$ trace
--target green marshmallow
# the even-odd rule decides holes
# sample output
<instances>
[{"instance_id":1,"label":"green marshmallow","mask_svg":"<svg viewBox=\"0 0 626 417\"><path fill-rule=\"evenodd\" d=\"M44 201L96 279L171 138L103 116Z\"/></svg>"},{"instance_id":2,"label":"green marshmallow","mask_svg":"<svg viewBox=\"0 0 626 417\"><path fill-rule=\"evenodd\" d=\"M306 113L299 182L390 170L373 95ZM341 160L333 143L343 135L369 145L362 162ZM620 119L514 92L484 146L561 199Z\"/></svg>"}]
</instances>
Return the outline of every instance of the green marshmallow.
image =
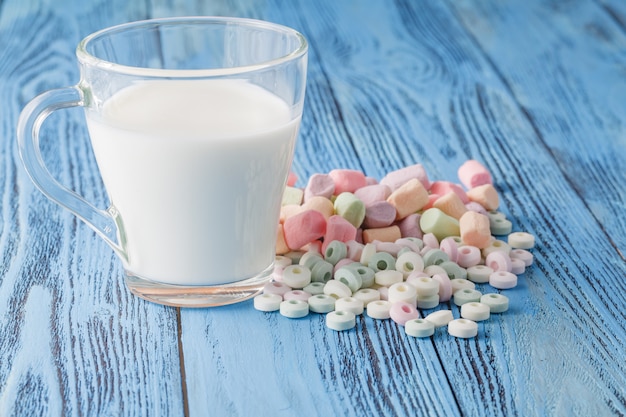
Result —
<instances>
[{"instance_id":1,"label":"green marshmallow","mask_svg":"<svg viewBox=\"0 0 626 417\"><path fill-rule=\"evenodd\" d=\"M365 204L353 194L349 192L343 192L337 196L334 202L334 207L335 213L344 218L356 228L360 227L365 217Z\"/></svg>"},{"instance_id":2,"label":"green marshmallow","mask_svg":"<svg viewBox=\"0 0 626 417\"><path fill-rule=\"evenodd\" d=\"M304 191L298 188L287 186L283 193L281 205L283 206L288 205L301 205L303 200Z\"/></svg>"},{"instance_id":3,"label":"green marshmallow","mask_svg":"<svg viewBox=\"0 0 626 417\"><path fill-rule=\"evenodd\" d=\"M440 241L449 236L459 236L460 232L459 221L436 208L430 208L422 213L420 220L420 227L424 234L433 233L437 238Z\"/></svg>"}]
</instances>

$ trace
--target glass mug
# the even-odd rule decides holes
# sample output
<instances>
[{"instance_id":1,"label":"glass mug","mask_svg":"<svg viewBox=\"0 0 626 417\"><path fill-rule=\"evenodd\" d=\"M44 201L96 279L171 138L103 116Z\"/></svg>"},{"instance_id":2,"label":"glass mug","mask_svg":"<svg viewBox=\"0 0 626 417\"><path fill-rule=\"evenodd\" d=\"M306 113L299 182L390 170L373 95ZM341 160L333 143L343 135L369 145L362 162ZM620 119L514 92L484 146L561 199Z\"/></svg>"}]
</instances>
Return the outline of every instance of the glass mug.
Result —
<instances>
[{"instance_id":1,"label":"glass mug","mask_svg":"<svg viewBox=\"0 0 626 417\"><path fill-rule=\"evenodd\" d=\"M197 307L223 305L245 300L257 294L272 275L281 199L293 157L304 102L308 46L304 37L293 29L263 21L221 17L186 17L139 21L108 28L87 36L76 49L81 75L78 85L48 91L33 99L23 110L18 123L18 142L21 159L33 182L46 196L79 217L109 244L123 263L127 287L138 296L160 304ZM39 128L51 111L74 106L83 106L95 159L111 205L103 211L56 181L45 167L39 146Z\"/></svg>"}]
</instances>

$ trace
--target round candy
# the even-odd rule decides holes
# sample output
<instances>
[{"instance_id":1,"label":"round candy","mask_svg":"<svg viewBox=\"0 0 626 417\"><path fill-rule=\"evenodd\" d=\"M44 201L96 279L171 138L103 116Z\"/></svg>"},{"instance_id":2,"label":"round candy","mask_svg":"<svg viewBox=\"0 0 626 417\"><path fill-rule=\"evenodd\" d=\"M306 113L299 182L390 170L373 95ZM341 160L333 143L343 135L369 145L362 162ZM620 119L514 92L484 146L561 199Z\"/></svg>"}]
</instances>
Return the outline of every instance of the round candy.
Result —
<instances>
[{"instance_id":1,"label":"round candy","mask_svg":"<svg viewBox=\"0 0 626 417\"><path fill-rule=\"evenodd\" d=\"M301 289L311 283L311 272L308 268L298 265L290 265L284 268L282 276L282 282L287 285L293 289Z\"/></svg>"},{"instance_id":2,"label":"round candy","mask_svg":"<svg viewBox=\"0 0 626 417\"><path fill-rule=\"evenodd\" d=\"M403 282L399 282L394 284L389 287L388 296L388 301L394 303L399 301L403 301L409 303L413 305L417 305L417 300L418 294L416 288L409 284ZM438 301L438 294L437 299Z\"/></svg>"},{"instance_id":3,"label":"round candy","mask_svg":"<svg viewBox=\"0 0 626 417\"><path fill-rule=\"evenodd\" d=\"M516 275L510 272L504 271L496 271L491 274L489 280L489 284L493 287L499 289L507 289L514 288L517 284L518 279Z\"/></svg>"},{"instance_id":4,"label":"round candy","mask_svg":"<svg viewBox=\"0 0 626 417\"><path fill-rule=\"evenodd\" d=\"M454 298L454 302L457 306L461 306L464 304L474 302L478 302L483 294L480 291L472 289L467 288L465 289L461 289L455 292L453 298Z\"/></svg>"},{"instance_id":5,"label":"round candy","mask_svg":"<svg viewBox=\"0 0 626 417\"><path fill-rule=\"evenodd\" d=\"M392 305L389 301L385 300L379 300L371 302L367 305L366 311L368 316L374 319L390 319L390 310Z\"/></svg>"},{"instance_id":6,"label":"round candy","mask_svg":"<svg viewBox=\"0 0 626 417\"><path fill-rule=\"evenodd\" d=\"M358 291L361 287L363 282L360 274L355 268L341 267L336 271L334 275L334 279L339 281L345 284L349 287L352 292Z\"/></svg>"},{"instance_id":7,"label":"round candy","mask_svg":"<svg viewBox=\"0 0 626 417\"><path fill-rule=\"evenodd\" d=\"M292 290L293 289L284 283L282 282L271 281L273 282L268 282L263 288L263 293L267 294L267 293L280 295L282 297L287 292Z\"/></svg>"},{"instance_id":8,"label":"round candy","mask_svg":"<svg viewBox=\"0 0 626 417\"><path fill-rule=\"evenodd\" d=\"M333 273L333 265L325 260L320 260L313 265L311 269L311 281L316 282L325 282L329 281L332 277Z\"/></svg>"},{"instance_id":9,"label":"round candy","mask_svg":"<svg viewBox=\"0 0 626 417\"><path fill-rule=\"evenodd\" d=\"M336 300L335 305L335 311L349 311L357 315L362 314L364 310L364 306L363 302L359 299L352 297L344 297Z\"/></svg>"},{"instance_id":10,"label":"round candy","mask_svg":"<svg viewBox=\"0 0 626 417\"><path fill-rule=\"evenodd\" d=\"M333 330L338 331L342 331L351 329L355 327L356 323L356 318L355 314L349 311L331 311L326 316L326 323L327 327Z\"/></svg>"},{"instance_id":11,"label":"round candy","mask_svg":"<svg viewBox=\"0 0 626 417\"><path fill-rule=\"evenodd\" d=\"M333 311L335 308L335 298L329 295L323 294L318 294L310 297L308 301L310 311L316 313L327 313Z\"/></svg>"},{"instance_id":12,"label":"round candy","mask_svg":"<svg viewBox=\"0 0 626 417\"><path fill-rule=\"evenodd\" d=\"M439 310L429 314L425 317L425 321L426 320L433 323L436 328L442 327L446 325L453 320L453 315L451 310Z\"/></svg>"},{"instance_id":13,"label":"round candy","mask_svg":"<svg viewBox=\"0 0 626 417\"><path fill-rule=\"evenodd\" d=\"M423 271L424 265L424 261L422 257L417 253L410 250L405 252L398 256L396 260L395 269L398 271L403 273L404 278L408 277L411 273L416 272Z\"/></svg>"},{"instance_id":14,"label":"round candy","mask_svg":"<svg viewBox=\"0 0 626 417\"><path fill-rule=\"evenodd\" d=\"M477 336L478 331L478 327L477 323L471 320L462 318L453 320L448 323L448 333L452 336L460 338L471 338Z\"/></svg>"},{"instance_id":15,"label":"round candy","mask_svg":"<svg viewBox=\"0 0 626 417\"><path fill-rule=\"evenodd\" d=\"M329 280L324 287L324 294L332 296L336 299L346 297L350 297L352 294L352 292L348 286L340 281L334 280Z\"/></svg>"},{"instance_id":16,"label":"round candy","mask_svg":"<svg viewBox=\"0 0 626 417\"><path fill-rule=\"evenodd\" d=\"M305 291L312 295L323 294L323 290L325 285L325 283L319 282L313 282L303 288L303 291Z\"/></svg>"},{"instance_id":17,"label":"round candy","mask_svg":"<svg viewBox=\"0 0 626 417\"><path fill-rule=\"evenodd\" d=\"M535 243L535 239L533 235L525 232L515 232L508 235L508 243L512 248L523 249L530 249L534 247Z\"/></svg>"},{"instance_id":18,"label":"round candy","mask_svg":"<svg viewBox=\"0 0 626 417\"><path fill-rule=\"evenodd\" d=\"M347 247L345 243L337 240L334 240L327 245L325 251L324 256L325 260L329 262L333 265L337 264L340 260L346 258L347 254Z\"/></svg>"},{"instance_id":19,"label":"round candy","mask_svg":"<svg viewBox=\"0 0 626 417\"><path fill-rule=\"evenodd\" d=\"M507 311L509 307L509 298L501 294L495 293L488 293L490 294L485 294L481 297L480 302L487 305L490 309L490 313L501 313Z\"/></svg>"},{"instance_id":20,"label":"round candy","mask_svg":"<svg viewBox=\"0 0 626 417\"><path fill-rule=\"evenodd\" d=\"M461 317L474 321L480 321L487 320L490 315L490 307L487 305L480 302L469 302L471 303L466 303L461 306Z\"/></svg>"},{"instance_id":21,"label":"round candy","mask_svg":"<svg viewBox=\"0 0 626 417\"><path fill-rule=\"evenodd\" d=\"M389 313L391 319L399 325L404 326L407 321L412 319L419 318L419 313L416 308L416 307L409 303L400 301L401 302L392 303Z\"/></svg>"},{"instance_id":22,"label":"round candy","mask_svg":"<svg viewBox=\"0 0 626 417\"><path fill-rule=\"evenodd\" d=\"M475 265L467 268L467 278L471 281L475 283L484 283L489 282L489 276L494 272L492 268L484 265Z\"/></svg>"},{"instance_id":23,"label":"round candy","mask_svg":"<svg viewBox=\"0 0 626 417\"><path fill-rule=\"evenodd\" d=\"M387 270L395 270L396 265L396 261L394 257L390 254L385 252L377 252L369 258L367 266L375 271L375 272Z\"/></svg>"},{"instance_id":24,"label":"round candy","mask_svg":"<svg viewBox=\"0 0 626 417\"><path fill-rule=\"evenodd\" d=\"M280 314L286 317L291 318L301 318L306 316L309 312L309 306L306 301L298 300L289 300L281 302L280 307Z\"/></svg>"},{"instance_id":25,"label":"round candy","mask_svg":"<svg viewBox=\"0 0 626 417\"><path fill-rule=\"evenodd\" d=\"M439 304L439 297L438 293L430 296L418 296L417 301L417 308L422 309L431 309L437 307Z\"/></svg>"},{"instance_id":26,"label":"round candy","mask_svg":"<svg viewBox=\"0 0 626 417\"><path fill-rule=\"evenodd\" d=\"M430 277L424 276L411 276L407 279L407 283L415 287L418 297L428 297L434 295L439 295L440 282Z\"/></svg>"},{"instance_id":27,"label":"round candy","mask_svg":"<svg viewBox=\"0 0 626 417\"><path fill-rule=\"evenodd\" d=\"M419 318L408 320L405 324L405 331L407 335L414 337L428 337L434 334L435 326L432 322Z\"/></svg>"},{"instance_id":28,"label":"round candy","mask_svg":"<svg viewBox=\"0 0 626 417\"><path fill-rule=\"evenodd\" d=\"M260 311L269 312L276 311L280 309L280 305L283 300L279 294L263 293L254 297L253 305L254 303L254 308Z\"/></svg>"},{"instance_id":29,"label":"round candy","mask_svg":"<svg viewBox=\"0 0 626 417\"><path fill-rule=\"evenodd\" d=\"M305 291L301 290L293 290L288 292L283 295L283 300L291 300L295 299L304 301L308 301L308 300L311 296L311 294Z\"/></svg>"},{"instance_id":30,"label":"round candy","mask_svg":"<svg viewBox=\"0 0 626 417\"><path fill-rule=\"evenodd\" d=\"M371 302L379 300L381 295L379 291L374 289L369 288L365 288L359 290L353 294L353 297L358 299L362 301L365 308Z\"/></svg>"}]
</instances>

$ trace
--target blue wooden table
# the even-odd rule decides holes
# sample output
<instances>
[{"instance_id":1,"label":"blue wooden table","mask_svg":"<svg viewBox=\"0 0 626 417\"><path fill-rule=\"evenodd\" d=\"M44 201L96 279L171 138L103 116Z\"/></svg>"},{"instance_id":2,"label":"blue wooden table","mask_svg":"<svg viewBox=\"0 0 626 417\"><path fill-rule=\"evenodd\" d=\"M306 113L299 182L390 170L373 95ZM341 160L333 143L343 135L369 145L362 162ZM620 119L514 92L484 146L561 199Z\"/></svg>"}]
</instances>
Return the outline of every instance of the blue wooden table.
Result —
<instances>
[{"instance_id":1,"label":"blue wooden table","mask_svg":"<svg viewBox=\"0 0 626 417\"><path fill-rule=\"evenodd\" d=\"M405 1L284 0L180 1L0 0L0 416L429 416L626 416L626 3L618 0L572 1L513 0ZM81 38L98 29L132 20L175 15L231 15L264 19L294 27L306 35L310 43L307 101L293 169L303 182L312 174L338 168L358 169L377 179L392 170L420 162L432 178L457 182L456 169L469 158L480 160L492 171L503 210L515 227L536 235L535 262L509 294L511 310L480 324L476 339L453 339L444 330L426 339L409 338L396 323L360 316L354 330L339 333L326 328L322 314L295 320L254 310L251 302L214 309L179 309L152 304L132 296L124 285L121 265L108 246L81 222L46 199L33 186L19 162L15 138L16 119L26 102L41 92L79 81L73 50ZM43 154L54 177L104 208L106 204L80 110L55 113L44 126ZM458 315L458 306L442 305Z\"/></svg>"}]
</instances>

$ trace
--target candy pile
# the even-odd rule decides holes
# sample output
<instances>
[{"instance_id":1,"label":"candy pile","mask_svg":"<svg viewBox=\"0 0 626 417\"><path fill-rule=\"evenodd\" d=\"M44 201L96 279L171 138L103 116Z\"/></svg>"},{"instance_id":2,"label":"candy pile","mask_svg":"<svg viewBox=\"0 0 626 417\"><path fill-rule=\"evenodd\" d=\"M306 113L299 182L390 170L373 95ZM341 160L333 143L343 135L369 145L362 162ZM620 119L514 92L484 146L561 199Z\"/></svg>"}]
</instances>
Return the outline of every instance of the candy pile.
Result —
<instances>
[{"instance_id":1,"label":"candy pile","mask_svg":"<svg viewBox=\"0 0 626 417\"><path fill-rule=\"evenodd\" d=\"M373 319L390 319L404 327L407 334L416 337L430 337L436 328L446 326L450 335L462 338L475 337L478 331L477 322L508 310L510 300L500 292L482 293L476 289L476 284L488 284L498 291L517 286L518 277L533 261L533 254L527 250L534 246L534 236L524 232L512 232L512 223L498 210L499 198L488 170L479 161L469 160L458 169L458 176L462 185L446 181L430 181L422 165L417 164L389 173L378 182L356 170L338 169L326 174L313 174L304 189L295 187L293 177L284 193L278 234L274 278L254 300L255 309L266 312L277 311L288 318L301 318L312 312L326 314L326 326L337 331L348 330L356 326L356 316L365 313ZM451 300L460 308L460 318L455 319L450 309L437 310L421 318L420 311L432 309Z\"/></svg>"}]
</instances>

